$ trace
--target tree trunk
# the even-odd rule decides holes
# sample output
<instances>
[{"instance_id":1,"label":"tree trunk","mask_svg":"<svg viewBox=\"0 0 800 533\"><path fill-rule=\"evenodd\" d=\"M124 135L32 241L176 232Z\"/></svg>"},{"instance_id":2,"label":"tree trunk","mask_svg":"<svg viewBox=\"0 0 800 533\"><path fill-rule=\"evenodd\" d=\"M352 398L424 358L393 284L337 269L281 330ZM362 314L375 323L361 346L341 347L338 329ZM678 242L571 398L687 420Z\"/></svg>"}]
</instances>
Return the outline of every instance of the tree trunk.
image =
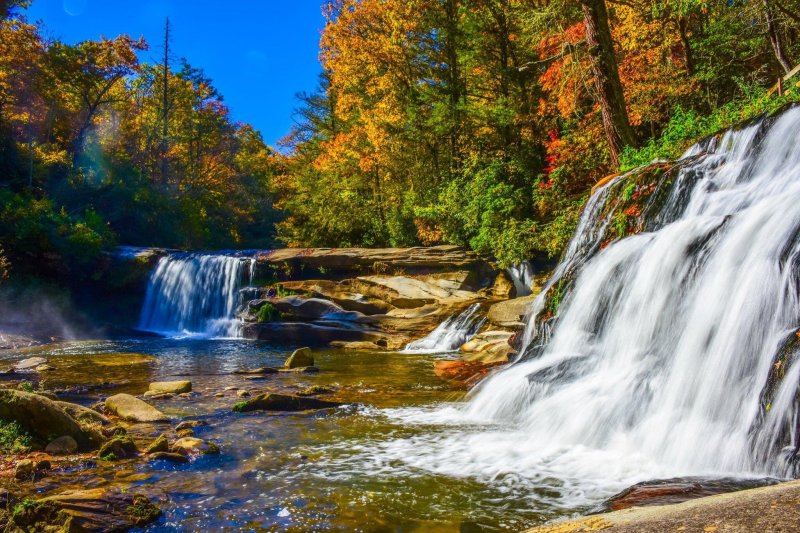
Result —
<instances>
[{"instance_id":1,"label":"tree trunk","mask_svg":"<svg viewBox=\"0 0 800 533\"><path fill-rule=\"evenodd\" d=\"M693 52L691 46L691 42L688 35L688 19L684 17L679 17L677 24L680 38L682 45L686 70L689 76L694 76L695 70Z\"/></svg>"},{"instance_id":2,"label":"tree trunk","mask_svg":"<svg viewBox=\"0 0 800 533\"><path fill-rule=\"evenodd\" d=\"M785 53L781 39L768 0L763 0L768 36L776 58L786 73L790 72L792 68L792 65Z\"/></svg>"},{"instance_id":3,"label":"tree trunk","mask_svg":"<svg viewBox=\"0 0 800 533\"><path fill-rule=\"evenodd\" d=\"M630 125L612 39L605 0L581 0L586 28L586 36L598 102L601 108L603 124L607 138L613 166L619 167L619 155L625 146L635 146L636 142L634 132Z\"/></svg>"}]
</instances>

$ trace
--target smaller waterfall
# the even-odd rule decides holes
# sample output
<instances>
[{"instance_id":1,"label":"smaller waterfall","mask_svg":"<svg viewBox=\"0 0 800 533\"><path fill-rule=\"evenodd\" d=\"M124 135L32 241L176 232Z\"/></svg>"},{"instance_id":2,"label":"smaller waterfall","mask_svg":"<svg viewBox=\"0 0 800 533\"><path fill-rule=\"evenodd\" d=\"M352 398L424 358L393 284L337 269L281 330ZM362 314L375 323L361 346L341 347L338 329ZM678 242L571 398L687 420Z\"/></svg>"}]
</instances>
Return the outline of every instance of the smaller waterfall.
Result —
<instances>
[{"instance_id":1,"label":"smaller waterfall","mask_svg":"<svg viewBox=\"0 0 800 533\"><path fill-rule=\"evenodd\" d=\"M406 353L445 353L455 351L477 333L485 320L478 312L480 305L476 302L460 314L452 316L439 325L436 329L425 337L409 343L402 351Z\"/></svg>"},{"instance_id":2,"label":"smaller waterfall","mask_svg":"<svg viewBox=\"0 0 800 533\"><path fill-rule=\"evenodd\" d=\"M515 287L516 297L521 297L531 295L532 291L534 271L533 266L528 260L506 269Z\"/></svg>"},{"instance_id":3,"label":"smaller waterfall","mask_svg":"<svg viewBox=\"0 0 800 533\"><path fill-rule=\"evenodd\" d=\"M238 337L240 322L234 317L242 302L240 292L244 282L253 282L255 259L231 255L188 253L184 254L172 254L161 259L150 277L140 319L139 329L175 336Z\"/></svg>"}]
</instances>

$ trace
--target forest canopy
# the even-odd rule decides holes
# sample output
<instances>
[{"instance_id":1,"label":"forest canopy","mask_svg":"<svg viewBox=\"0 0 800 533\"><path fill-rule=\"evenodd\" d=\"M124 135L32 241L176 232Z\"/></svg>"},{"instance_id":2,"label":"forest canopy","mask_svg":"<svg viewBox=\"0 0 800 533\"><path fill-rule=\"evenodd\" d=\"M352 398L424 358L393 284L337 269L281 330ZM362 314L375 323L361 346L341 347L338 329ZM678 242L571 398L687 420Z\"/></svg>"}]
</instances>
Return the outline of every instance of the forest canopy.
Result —
<instances>
[{"instance_id":1,"label":"forest canopy","mask_svg":"<svg viewBox=\"0 0 800 533\"><path fill-rule=\"evenodd\" d=\"M233 121L221 94L201 68L174 57L168 42L152 43L126 35L71 44L47 38L44 26L27 21L24 2L2 2L0 12L0 244L0 279L16 271L82 272L103 250L118 244L185 248L267 248L277 246L399 246L449 243L467 246L506 265L538 257L556 257L563 251L592 185L611 173L677 155L700 137L797 98L796 78L782 85L781 95L767 93L800 59L800 0L335 0L322 4L326 22L320 41L321 76L318 90L301 96L295 126L274 150L251 125ZM146 50L165 61L144 62Z\"/></svg>"}]
</instances>

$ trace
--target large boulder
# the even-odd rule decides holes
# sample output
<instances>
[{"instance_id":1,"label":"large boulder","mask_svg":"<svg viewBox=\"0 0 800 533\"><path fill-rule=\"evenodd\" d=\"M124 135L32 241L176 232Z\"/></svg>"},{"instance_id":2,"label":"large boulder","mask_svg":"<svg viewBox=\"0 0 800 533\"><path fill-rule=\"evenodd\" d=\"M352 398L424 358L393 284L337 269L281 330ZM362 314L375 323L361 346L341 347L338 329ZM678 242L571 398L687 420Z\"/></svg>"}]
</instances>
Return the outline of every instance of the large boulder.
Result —
<instances>
[{"instance_id":1,"label":"large boulder","mask_svg":"<svg viewBox=\"0 0 800 533\"><path fill-rule=\"evenodd\" d=\"M528 296L522 297L496 303L491 306L487 313L487 321L492 324L501 328L520 329L524 328L525 324L525 318L535 298L534 294Z\"/></svg>"},{"instance_id":2,"label":"large boulder","mask_svg":"<svg viewBox=\"0 0 800 533\"><path fill-rule=\"evenodd\" d=\"M192 382L187 380L182 380L180 381L158 382L150 383L149 386L148 391L154 394L178 394L187 393L192 391Z\"/></svg>"},{"instance_id":3,"label":"large boulder","mask_svg":"<svg viewBox=\"0 0 800 533\"><path fill-rule=\"evenodd\" d=\"M39 395L11 389L0 389L0 419L17 422L43 441L48 442L53 435L62 436L68 436L74 439L80 449L94 449L99 445L96 434L81 424L60 407L59 403Z\"/></svg>"},{"instance_id":4,"label":"large boulder","mask_svg":"<svg viewBox=\"0 0 800 533\"><path fill-rule=\"evenodd\" d=\"M512 354L517 353L511 343L516 335L515 332L500 330L490 330L481 332L476 335L460 347L461 358L466 361L486 363L503 362L507 362Z\"/></svg>"},{"instance_id":5,"label":"large boulder","mask_svg":"<svg viewBox=\"0 0 800 533\"><path fill-rule=\"evenodd\" d=\"M325 409L340 407L342 403L321 400L314 398L293 396L273 393L267 393L246 401L234 405L233 410L237 412L247 412L263 410L266 411L299 411Z\"/></svg>"},{"instance_id":6,"label":"large boulder","mask_svg":"<svg viewBox=\"0 0 800 533\"><path fill-rule=\"evenodd\" d=\"M68 492L60 495L44 498L29 504L23 504L16 506L10 516L5 531L9 532L58 531L75 531L96 533L118 531L126 531L135 527L142 527L156 520L160 515L158 508L145 496L129 492L120 492L103 489L93 489Z\"/></svg>"},{"instance_id":7,"label":"large boulder","mask_svg":"<svg viewBox=\"0 0 800 533\"><path fill-rule=\"evenodd\" d=\"M112 396L106 399L105 405L109 412L127 421L147 423L158 422L165 422L169 420L167 416L156 408L141 400L128 394L123 393Z\"/></svg>"},{"instance_id":8,"label":"large boulder","mask_svg":"<svg viewBox=\"0 0 800 533\"><path fill-rule=\"evenodd\" d=\"M296 281L284 282L280 284L284 289L312 297L325 299L330 301L347 311L354 311L367 315L382 314L394 308L390 304L380 299L368 297L351 289L350 280L338 282L327 280L307 280L305 281Z\"/></svg>"}]
</instances>

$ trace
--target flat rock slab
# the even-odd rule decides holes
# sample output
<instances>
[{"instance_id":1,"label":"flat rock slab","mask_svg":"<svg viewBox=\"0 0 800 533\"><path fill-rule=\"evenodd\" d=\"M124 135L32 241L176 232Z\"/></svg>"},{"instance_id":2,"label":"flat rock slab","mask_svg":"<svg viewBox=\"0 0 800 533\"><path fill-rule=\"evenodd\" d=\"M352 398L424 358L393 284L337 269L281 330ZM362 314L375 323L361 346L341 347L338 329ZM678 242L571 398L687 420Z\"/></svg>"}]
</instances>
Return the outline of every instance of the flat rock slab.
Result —
<instances>
[{"instance_id":1,"label":"flat rock slab","mask_svg":"<svg viewBox=\"0 0 800 533\"><path fill-rule=\"evenodd\" d=\"M607 531L613 533L654 533L679 531L696 532L752 533L757 532L784 533L796 532L800 523L800 480L776 485L697 499L673 505L646 507L638 507L570 520L555 522L531 529L526 533L574 533L590 531Z\"/></svg>"},{"instance_id":2,"label":"flat rock slab","mask_svg":"<svg viewBox=\"0 0 800 533\"><path fill-rule=\"evenodd\" d=\"M321 400L314 398L302 397L272 393L266 393L250 400L234 406L234 411L241 412L247 412L263 410L266 411L299 411L325 409L340 407L342 403Z\"/></svg>"},{"instance_id":3,"label":"flat rock slab","mask_svg":"<svg viewBox=\"0 0 800 533\"><path fill-rule=\"evenodd\" d=\"M148 392L155 394L178 394L187 393L192 391L192 382L187 380L180 381L158 382L150 383Z\"/></svg>"},{"instance_id":4,"label":"flat rock slab","mask_svg":"<svg viewBox=\"0 0 800 533\"><path fill-rule=\"evenodd\" d=\"M126 420L134 422L165 422L169 420L165 414L149 404L135 397L128 394L117 394L106 399L105 404L106 408L112 413Z\"/></svg>"},{"instance_id":5,"label":"flat rock slab","mask_svg":"<svg viewBox=\"0 0 800 533\"><path fill-rule=\"evenodd\" d=\"M33 371L38 367L47 363L47 359L40 357L33 357L21 361L15 364L14 369L16 371Z\"/></svg>"},{"instance_id":6,"label":"flat rock slab","mask_svg":"<svg viewBox=\"0 0 800 533\"><path fill-rule=\"evenodd\" d=\"M145 496L127 492L118 492L102 489L69 492L61 495L46 498L36 501L40 505L30 507L23 512L13 513L7 531L44 531L55 530L60 525L64 531L106 532L113 531L126 531L134 527L143 526L155 520L161 513Z\"/></svg>"}]
</instances>

